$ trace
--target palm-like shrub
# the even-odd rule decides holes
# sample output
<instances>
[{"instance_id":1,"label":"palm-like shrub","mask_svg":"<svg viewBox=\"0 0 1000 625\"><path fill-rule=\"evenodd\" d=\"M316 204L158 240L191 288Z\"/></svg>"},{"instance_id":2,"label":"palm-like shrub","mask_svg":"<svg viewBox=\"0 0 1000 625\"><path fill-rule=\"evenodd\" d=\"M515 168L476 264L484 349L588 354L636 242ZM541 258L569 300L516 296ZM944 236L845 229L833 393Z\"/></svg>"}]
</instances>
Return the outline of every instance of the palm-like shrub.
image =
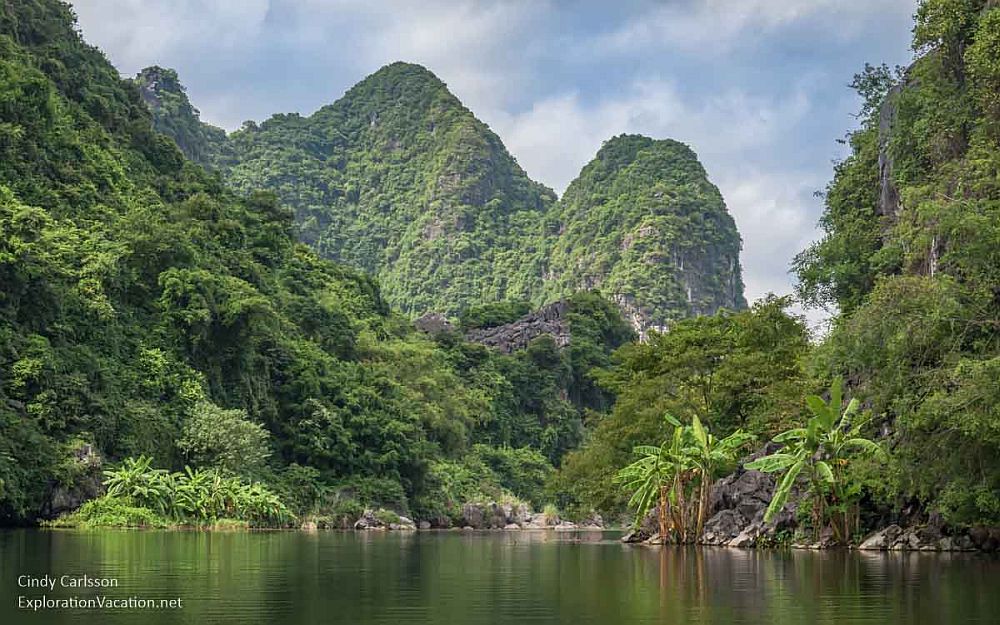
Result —
<instances>
[{"instance_id":1,"label":"palm-like shrub","mask_svg":"<svg viewBox=\"0 0 1000 625\"><path fill-rule=\"evenodd\" d=\"M126 459L119 468L105 472L106 499L153 510L177 522L210 522L223 518L232 518L260 526L282 526L292 521L294 516L280 498L260 483L247 483L232 475L227 475L216 469L203 470L186 467L183 472L170 473L162 469L152 468L152 459L146 456Z\"/></svg>"},{"instance_id":2,"label":"palm-like shrub","mask_svg":"<svg viewBox=\"0 0 1000 625\"><path fill-rule=\"evenodd\" d=\"M628 504L635 510L637 524L654 505L658 503L658 520L660 535L664 540L672 537L676 542L693 542L701 535L710 498L712 482L719 470L734 460L739 449L752 438L740 430L720 440L708 432L696 415L690 425L683 425L672 415L666 414L663 419L673 428L671 435L658 446L637 446L634 451L640 458L621 470L614 479L632 494Z\"/></svg>"},{"instance_id":3,"label":"palm-like shrub","mask_svg":"<svg viewBox=\"0 0 1000 625\"><path fill-rule=\"evenodd\" d=\"M106 492L109 497L119 498L130 504L148 508L163 513L167 513L172 487L170 474L165 470L151 468L152 458L142 455L137 458L127 458L118 469L104 471Z\"/></svg>"},{"instance_id":4,"label":"palm-like shrub","mask_svg":"<svg viewBox=\"0 0 1000 625\"><path fill-rule=\"evenodd\" d=\"M858 499L861 487L849 477L848 468L852 460L866 456L885 456L881 446L860 434L868 419L859 417L860 401L854 397L845 407L843 403L842 382L838 379L831 385L829 403L814 395L806 397L806 404L812 416L808 419L805 427L791 429L775 437L774 441L784 445L783 450L747 464L746 468L772 473L783 472L765 515L765 520L769 522L785 505L794 486L801 476L807 484L812 500L813 530L817 533L829 520L836 540L845 542L858 527Z\"/></svg>"}]
</instances>

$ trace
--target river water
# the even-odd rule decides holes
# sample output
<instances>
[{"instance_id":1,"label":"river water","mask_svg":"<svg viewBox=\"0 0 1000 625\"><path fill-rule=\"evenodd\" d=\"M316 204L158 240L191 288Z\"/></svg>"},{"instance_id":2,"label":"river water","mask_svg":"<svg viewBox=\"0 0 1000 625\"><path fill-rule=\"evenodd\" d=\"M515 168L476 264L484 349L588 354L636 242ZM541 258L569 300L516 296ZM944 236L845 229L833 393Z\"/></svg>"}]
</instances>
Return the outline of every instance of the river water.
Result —
<instances>
[{"instance_id":1,"label":"river water","mask_svg":"<svg viewBox=\"0 0 1000 625\"><path fill-rule=\"evenodd\" d=\"M1000 623L1000 559L979 554L819 552L630 546L618 543L616 532L421 532L417 533L84 531L0 530L0 624L43 623L156 624L392 624L422 623L475 625L502 624L716 623L819 624ZM118 584L108 588L66 587L82 577ZM52 579L56 588L21 586ZM94 607L64 607L71 597ZM37 610L20 606L32 601L48 606ZM110 599L121 605L106 608Z\"/></svg>"}]
</instances>

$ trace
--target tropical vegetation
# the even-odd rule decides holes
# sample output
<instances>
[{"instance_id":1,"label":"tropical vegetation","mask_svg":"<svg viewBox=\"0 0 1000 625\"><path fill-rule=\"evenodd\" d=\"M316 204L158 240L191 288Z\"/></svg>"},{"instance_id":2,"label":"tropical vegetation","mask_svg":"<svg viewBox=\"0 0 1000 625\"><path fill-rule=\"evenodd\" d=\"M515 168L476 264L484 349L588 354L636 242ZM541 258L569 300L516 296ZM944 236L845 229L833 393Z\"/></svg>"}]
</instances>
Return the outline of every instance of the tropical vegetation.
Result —
<instances>
[{"instance_id":1,"label":"tropical vegetation","mask_svg":"<svg viewBox=\"0 0 1000 625\"><path fill-rule=\"evenodd\" d=\"M628 502L634 511L636 523L640 523L650 509L656 504L660 538L680 543L695 542L702 536L710 499L712 486L719 473L732 467L740 450L753 438L739 429L721 440L707 431L696 414L690 425L683 425L672 415L666 414L663 421L674 430L670 437L658 446L638 446L633 450L640 458L620 470L615 479L631 496Z\"/></svg>"},{"instance_id":2,"label":"tropical vegetation","mask_svg":"<svg viewBox=\"0 0 1000 625\"><path fill-rule=\"evenodd\" d=\"M839 542L848 542L860 529L859 501L862 485L851 471L851 460L868 456L885 456L879 444L861 435L869 419L860 414L860 401L856 397L844 406L842 383L838 377L829 391L829 402L816 395L807 395L806 402L811 415L804 427L794 428L775 436L773 441L782 445L781 450L746 464L746 468L770 473L783 472L764 516L769 523L786 504L792 491L803 477L811 503L811 524L815 534L828 523L833 531L833 539Z\"/></svg>"},{"instance_id":3,"label":"tropical vegetation","mask_svg":"<svg viewBox=\"0 0 1000 625\"><path fill-rule=\"evenodd\" d=\"M742 467L775 473L779 483L767 516L795 503L804 527L845 541L905 507L917 518L956 525L1000 524L1000 33L1000 6L991 0L923 0L916 14L913 63L905 68L868 65L852 81L862 100L857 125L823 195L822 237L796 257L797 301L833 311L827 332L812 336L788 297L764 297L748 308L743 300L738 234L720 195L688 146L626 134L609 140L561 198L529 179L494 135L425 68L399 62L385 67L312 116L279 115L229 134L202 125L173 71L155 67L125 81L100 51L83 42L68 4L55 0L0 2L0 524L30 523L57 514L52 502L106 481L106 492L63 521L72 524L144 526L224 523L277 526L322 517L337 525L371 507L419 518L457 520L463 501L523 501L563 517L661 511L661 534L682 542L696 539L705 520L712 482L756 441L783 447ZM545 301L565 299L568 346L544 333L510 354L468 341L476 330L507 325ZM439 332L418 332L411 318L431 309L452 317Z\"/></svg>"}]
</instances>

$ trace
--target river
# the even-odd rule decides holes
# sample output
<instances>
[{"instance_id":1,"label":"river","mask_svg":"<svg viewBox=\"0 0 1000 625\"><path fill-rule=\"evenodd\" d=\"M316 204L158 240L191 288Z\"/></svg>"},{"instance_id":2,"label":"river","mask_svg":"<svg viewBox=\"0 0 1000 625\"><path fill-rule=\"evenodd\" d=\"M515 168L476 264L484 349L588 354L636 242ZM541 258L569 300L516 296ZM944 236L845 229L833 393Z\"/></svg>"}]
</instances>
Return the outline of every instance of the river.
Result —
<instances>
[{"instance_id":1,"label":"river","mask_svg":"<svg viewBox=\"0 0 1000 625\"><path fill-rule=\"evenodd\" d=\"M358 625L423 623L472 625L503 624L713 623L836 624L1000 623L1000 559L978 554L828 552L632 546L619 543L615 532L421 532L417 533L97 531L6 530L0 533L0 623L199 624L272 624L340 623ZM64 607L71 597L100 607ZM106 588L69 587L81 583L116 584ZM17 606L43 603L39 610ZM107 608L109 599L122 604ZM51 584L54 588L22 585Z\"/></svg>"}]
</instances>

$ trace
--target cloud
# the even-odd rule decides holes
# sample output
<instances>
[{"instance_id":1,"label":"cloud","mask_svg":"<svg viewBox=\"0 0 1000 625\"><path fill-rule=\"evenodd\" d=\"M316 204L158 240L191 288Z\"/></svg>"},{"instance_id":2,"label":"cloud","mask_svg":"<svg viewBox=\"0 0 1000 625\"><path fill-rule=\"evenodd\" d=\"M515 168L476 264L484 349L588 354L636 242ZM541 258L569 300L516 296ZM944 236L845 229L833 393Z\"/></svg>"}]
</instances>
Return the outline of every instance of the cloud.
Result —
<instances>
[{"instance_id":1,"label":"cloud","mask_svg":"<svg viewBox=\"0 0 1000 625\"><path fill-rule=\"evenodd\" d=\"M637 80L617 95L588 105L577 92L565 93L536 102L531 108L520 114L507 114L502 111L485 111L484 116L504 139L506 144L526 170L561 192L606 139L621 133L641 133L657 138L673 138L690 144L703 160L723 162L726 156L738 158L744 151L763 148L809 113L809 101L804 91L796 90L785 98L769 98L753 95L738 89L703 98L690 96L673 82L660 80Z\"/></svg>"},{"instance_id":2,"label":"cloud","mask_svg":"<svg viewBox=\"0 0 1000 625\"><path fill-rule=\"evenodd\" d=\"M662 47L690 51L712 56L728 53L737 45L759 43L761 38L783 28L822 24L828 36L843 38L855 36L861 28L871 24L870 16L883 16L887 13L904 13L907 18L915 11L916 0L782 0L687 0L654 4L617 28L599 38L598 46L606 51L626 52L640 46Z\"/></svg>"},{"instance_id":3,"label":"cloud","mask_svg":"<svg viewBox=\"0 0 1000 625\"><path fill-rule=\"evenodd\" d=\"M78 0L72 3L86 39L99 44L121 71L132 73L160 59L164 62L190 46L207 51L239 47L259 36L269 8L269 0L214 0L208 3L197 0L117 0L111 3L104 0Z\"/></svg>"}]
</instances>

